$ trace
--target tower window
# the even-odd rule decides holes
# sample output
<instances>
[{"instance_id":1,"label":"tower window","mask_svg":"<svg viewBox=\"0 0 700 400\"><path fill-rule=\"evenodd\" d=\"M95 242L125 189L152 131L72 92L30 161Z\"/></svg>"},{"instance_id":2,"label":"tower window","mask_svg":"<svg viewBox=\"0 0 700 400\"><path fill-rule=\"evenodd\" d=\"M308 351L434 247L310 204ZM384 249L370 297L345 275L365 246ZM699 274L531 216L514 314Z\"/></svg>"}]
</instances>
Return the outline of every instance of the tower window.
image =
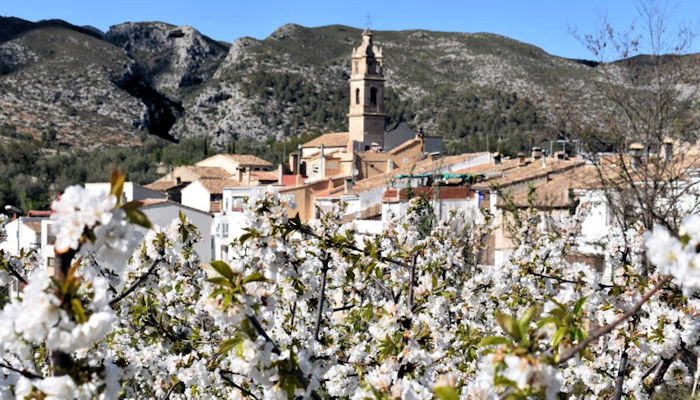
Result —
<instances>
[{"instance_id":1,"label":"tower window","mask_svg":"<svg viewBox=\"0 0 700 400\"><path fill-rule=\"evenodd\" d=\"M377 89L373 87L370 90L370 101L371 105L376 105L377 103Z\"/></svg>"},{"instance_id":2,"label":"tower window","mask_svg":"<svg viewBox=\"0 0 700 400\"><path fill-rule=\"evenodd\" d=\"M355 104L360 104L360 91L358 87L355 92Z\"/></svg>"}]
</instances>

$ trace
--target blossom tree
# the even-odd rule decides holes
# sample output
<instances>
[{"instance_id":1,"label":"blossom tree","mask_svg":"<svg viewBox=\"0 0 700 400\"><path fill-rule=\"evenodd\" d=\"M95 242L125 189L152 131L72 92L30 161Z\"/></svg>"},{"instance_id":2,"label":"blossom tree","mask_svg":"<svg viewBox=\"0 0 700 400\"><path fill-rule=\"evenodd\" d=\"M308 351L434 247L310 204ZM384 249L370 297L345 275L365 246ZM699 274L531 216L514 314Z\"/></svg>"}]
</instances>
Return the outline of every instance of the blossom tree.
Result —
<instances>
[{"instance_id":1,"label":"blossom tree","mask_svg":"<svg viewBox=\"0 0 700 400\"><path fill-rule=\"evenodd\" d=\"M244 208L248 226L244 234L233 243L230 259L202 265L192 247L200 236L183 215L166 228L152 228L136 202L120 204L123 175L114 174L111 192L93 196L80 186L69 187L53 205L59 261L52 278L30 256L18 258L1 253L0 282L20 281L22 289L6 298L0 316L0 398L94 398L411 399L584 398L608 397L619 387L629 398L646 399L662 386L678 386L689 392L699 332L697 291L700 239L700 216L685 217L677 237L659 226L651 231L631 229L608 232L604 269L568 260L577 236L576 219L555 232L539 233L524 218L527 235L505 265L496 268L478 263L493 219L478 212L455 212L442 222L426 217L426 203L412 199L407 215L394 220L380 236L357 237L351 224L342 224L342 206L307 225L287 213L295 205L275 193L260 192L248 200ZM628 354L624 371L629 379L617 379L617 359L622 350ZM630 243L630 253L620 258L619 242Z\"/></svg>"}]
</instances>

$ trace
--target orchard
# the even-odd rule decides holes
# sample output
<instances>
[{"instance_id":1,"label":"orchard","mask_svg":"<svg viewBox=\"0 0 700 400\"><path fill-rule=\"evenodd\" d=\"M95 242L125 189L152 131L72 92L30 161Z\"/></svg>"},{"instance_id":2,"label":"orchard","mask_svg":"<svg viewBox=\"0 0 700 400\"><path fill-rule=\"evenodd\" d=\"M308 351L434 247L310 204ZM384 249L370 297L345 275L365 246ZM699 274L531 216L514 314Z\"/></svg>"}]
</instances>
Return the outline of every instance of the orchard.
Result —
<instances>
[{"instance_id":1,"label":"orchard","mask_svg":"<svg viewBox=\"0 0 700 400\"><path fill-rule=\"evenodd\" d=\"M124 175L114 174L111 192L93 196L80 186L70 186L52 206L57 256L55 275L49 277L34 253L26 252L17 258L0 252L0 285L5 288L18 281L20 289L0 297L0 399L358 399L533 399L664 398L694 396L700 328L700 300L695 294L700 285L700 216L687 215L676 233L658 226L649 232L634 224L626 230L611 230L601 246L605 261L602 267L571 261L567 256L577 243L580 215L548 232L537 231L533 210L525 210L517 247L503 266L481 265L486 236L494 229L494 217L475 209L453 214L445 220L435 222L426 200L412 199L407 215L395 219L380 236L357 238L352 223L342 223L342 206L307 225L288 213L292 200L262 191L248 200L243 210L247 218L246 233L234 241L228 260L202 265L192 246L200 238L196 228L183 215L166 228L152 227L135 202L120 204Z\"/></svg>"}]
</instances>

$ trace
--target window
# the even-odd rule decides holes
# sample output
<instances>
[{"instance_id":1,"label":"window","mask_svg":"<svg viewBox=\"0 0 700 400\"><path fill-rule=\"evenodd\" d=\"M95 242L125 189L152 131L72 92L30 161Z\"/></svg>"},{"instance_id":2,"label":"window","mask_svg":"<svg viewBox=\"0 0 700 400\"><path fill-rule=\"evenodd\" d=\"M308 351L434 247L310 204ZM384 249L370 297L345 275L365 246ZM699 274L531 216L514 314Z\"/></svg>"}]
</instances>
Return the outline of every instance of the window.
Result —
<instances>
[{"instance_id":1,"label":"window","mask_svg":"<svg viewBox=\"0 0 700 400\"><path fill-rule=\"evenodd\" d=\"M360 92L359 88L357 88L355 94L355 104L360 104Z\"/></svg>"},{"instance_id":2,"label":"window","mask_svg":"<svg viewBox=\"0 0 700 400\"><path fill-rule=\"evenodd\" d=\"M371 105L376 105L377 103L377 89L373 87L370 90L370 101Z\"/></svg>"}]
</instances>

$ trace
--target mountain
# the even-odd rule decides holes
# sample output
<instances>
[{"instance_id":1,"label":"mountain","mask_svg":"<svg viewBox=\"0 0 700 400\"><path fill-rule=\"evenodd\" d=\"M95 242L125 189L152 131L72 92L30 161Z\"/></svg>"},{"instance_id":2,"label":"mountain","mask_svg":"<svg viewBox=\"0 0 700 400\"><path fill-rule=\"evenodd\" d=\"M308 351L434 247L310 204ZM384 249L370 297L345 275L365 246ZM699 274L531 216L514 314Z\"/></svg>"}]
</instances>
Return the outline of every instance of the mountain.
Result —
<instances>
[{"instance_id":1,"label":"mountain","mask_svg":"<svg viewBox=\"0 0 700 400\"><path fill-rule=\"evenodd\" d=\"M297 134L346 129L351 48L359 44L361 30L339 25L310 28L292 24L282 26L265 39L241 38L229 45L204 36L192 27L150 22L120 24L103 33L93 27L77 27L56 19L34 23L15 18L0 18L0 141L34 138L55 147L92 148L141 144L146 133L173 138L205 137L218 146L241 140L280 139ZM387 91L385 102L388 129L403 120L429 134L448 137L452 151L483 149L485 139L514 151L556 136L561 128L556 108L572 105L573 111L595 116L605 111L595 89L601 80L598 63L555 57L534 46L494 34L411 31L375 31L375 43L383 48ZM697 54L683 57L697 70L700 58ZM698 82L688 82L689 87L696 90Z\"/></svg>"}]
</instances>

